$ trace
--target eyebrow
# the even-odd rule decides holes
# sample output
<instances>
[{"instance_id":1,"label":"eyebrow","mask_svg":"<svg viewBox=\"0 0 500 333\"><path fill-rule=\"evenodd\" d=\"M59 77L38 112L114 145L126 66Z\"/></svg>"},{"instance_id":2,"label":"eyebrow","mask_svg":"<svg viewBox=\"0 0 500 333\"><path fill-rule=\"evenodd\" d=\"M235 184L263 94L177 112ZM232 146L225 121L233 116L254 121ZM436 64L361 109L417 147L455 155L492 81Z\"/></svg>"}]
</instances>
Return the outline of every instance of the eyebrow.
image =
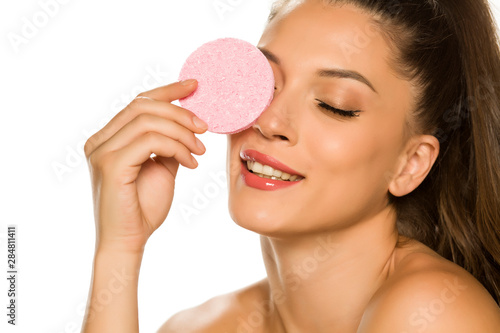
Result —
<instances>
[{"instance_id":1,"label":"eyebrow","mask_svg":"<svg viewBox=\"0 0 500 333\"><path fill-rule=\"evenodd\" d=\"M373 91L378 94L378 93L372 84L364 76L359 73L355 71L343 69L333 68L331 69L320 69L316 72L317 76L322 77L345 78L353 79L363 83L369 87ZM265 56L268 60L273 62L280 66L281 66L281 62L279 58L275 54L263 47L257 47Z\"/></svg>"}]
</instances>

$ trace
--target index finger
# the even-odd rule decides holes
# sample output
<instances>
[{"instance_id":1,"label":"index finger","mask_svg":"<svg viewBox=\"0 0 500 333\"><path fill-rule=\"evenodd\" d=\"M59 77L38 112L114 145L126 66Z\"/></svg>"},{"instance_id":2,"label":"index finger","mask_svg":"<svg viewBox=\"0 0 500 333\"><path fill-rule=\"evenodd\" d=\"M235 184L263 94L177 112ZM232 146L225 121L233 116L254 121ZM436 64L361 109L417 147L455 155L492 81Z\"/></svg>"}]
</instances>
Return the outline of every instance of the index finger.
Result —
<instances>
[{"instance_id":1,"label":"index finger","mask_svg":"<svg viewBox=\"0 0 500 333\"><path fill-rule=\"evenodd\" d=\"M197 84L197 80L193 79L176 82L163 86L141 93L135 98L149 98L155 100L167 102L172 102L179 99L188 96L187 92L192 90Z\"/></svg>"},{"instance_id":2,"label":"index finger","mask_svg":"<svg viewBox=\"0 0 500 333\"><path fill-rule=\"evenodd\" d=\"M84 147L85 156L88 156L129 122L143 113L147 113L161 117L167 118L185 127L198 134L204 133L207 129L207 125L200 119L190 111L181 107L172 104L167 100L172 98L175 100L179 94L183 97L189 95L190 91L192 92L194 87L193 82L189 85L182 85L179 81L169 85L157 88L140 94L124 109L117 114L100 130L89 138ZM164 101L158 98L168 99Z\"/></svg>"}]
</instances>

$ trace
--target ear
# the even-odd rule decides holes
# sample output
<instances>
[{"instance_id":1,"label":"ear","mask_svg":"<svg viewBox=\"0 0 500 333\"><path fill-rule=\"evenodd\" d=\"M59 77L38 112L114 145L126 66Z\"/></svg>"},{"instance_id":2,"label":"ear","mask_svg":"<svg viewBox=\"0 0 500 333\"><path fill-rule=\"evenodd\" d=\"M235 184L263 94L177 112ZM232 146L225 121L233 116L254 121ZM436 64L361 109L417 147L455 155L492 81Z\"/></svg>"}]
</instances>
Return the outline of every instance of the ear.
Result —
<instances>
[{"instance_id":1,"label":"ear","mask_svg":"<svg viewBox=\"0 0 500 333\"><path fill-rule=\"evenodd\" d=\"M420 135L409 140L398 160L399 162L396 168L396 172L389 183L389 192L396 197L400 197L409 194L420 185L428 174L437 158L440 146L437 138L431 135Z\"/></svg>"}]
</instances>

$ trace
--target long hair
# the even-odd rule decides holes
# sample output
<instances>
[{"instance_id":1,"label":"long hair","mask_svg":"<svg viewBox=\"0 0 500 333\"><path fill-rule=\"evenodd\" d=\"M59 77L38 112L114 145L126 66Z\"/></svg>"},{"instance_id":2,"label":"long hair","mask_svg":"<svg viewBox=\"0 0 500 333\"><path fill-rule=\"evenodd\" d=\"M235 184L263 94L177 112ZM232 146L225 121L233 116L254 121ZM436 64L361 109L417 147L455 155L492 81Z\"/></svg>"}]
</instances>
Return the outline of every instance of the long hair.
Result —
<instances>
[{"instance_id":1,"label":"long hair","mask_svg":"<svg viewBox=\"0 0 500 333\"><path fill-rule=\"evenodd\" d=\"M483 284L496 301L500 303L500 73L500 51L495 22L486 0L322 0L326 4L342 5L351 4L371 14L375 23L379 25L393 51L396 72L403 77L416 83L419 88L415 109L411 110L412 134L431 134L440 140L440 153L429 174L419 187L406 196L396 197L388 193L389 204L394 205L398 218L397 225L399 233L422 242L444 257L465 268ZM268 20L269 23L290 0L278 0L273 3Z\"/></svg>"}]
</instances>

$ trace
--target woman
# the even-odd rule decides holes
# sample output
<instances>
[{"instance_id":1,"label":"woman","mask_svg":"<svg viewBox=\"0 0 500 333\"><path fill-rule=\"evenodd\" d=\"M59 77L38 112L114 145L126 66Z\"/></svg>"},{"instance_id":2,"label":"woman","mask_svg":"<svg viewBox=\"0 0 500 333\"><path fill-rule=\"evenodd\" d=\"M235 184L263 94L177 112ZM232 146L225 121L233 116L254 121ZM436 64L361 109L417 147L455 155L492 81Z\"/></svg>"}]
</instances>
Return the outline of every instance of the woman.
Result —
<instances>
[{"instance_id":1,"label":"woman","mask_svg":"<svg viewBox=\"0 0 500 333\"><path fill-rule=\"evenodd\" d=\"M274 3L268 24L258 45L272 66L276 81L274 101L251 128L228 137L229 210L236 224L260 234L268 278L172 316L158 332L500 332L500 192L500 57L493 21L485 0L401 0L397 1L353 0L349 1L287 0ZM194 135L206 132L206 124L172 102L195 91L197 82L186 81L144 92L89 140L85 147L93 182L97 236L93 277L83 332L138 332L137 281L144 247L148 238L166 219L172 200L175 176L179 165L196 169L197 163L190 154L201 155L206 149ZM101 307L97 295L102 288L112 289L118 271L130 281Z\"/></svg>"}]
</instances>

